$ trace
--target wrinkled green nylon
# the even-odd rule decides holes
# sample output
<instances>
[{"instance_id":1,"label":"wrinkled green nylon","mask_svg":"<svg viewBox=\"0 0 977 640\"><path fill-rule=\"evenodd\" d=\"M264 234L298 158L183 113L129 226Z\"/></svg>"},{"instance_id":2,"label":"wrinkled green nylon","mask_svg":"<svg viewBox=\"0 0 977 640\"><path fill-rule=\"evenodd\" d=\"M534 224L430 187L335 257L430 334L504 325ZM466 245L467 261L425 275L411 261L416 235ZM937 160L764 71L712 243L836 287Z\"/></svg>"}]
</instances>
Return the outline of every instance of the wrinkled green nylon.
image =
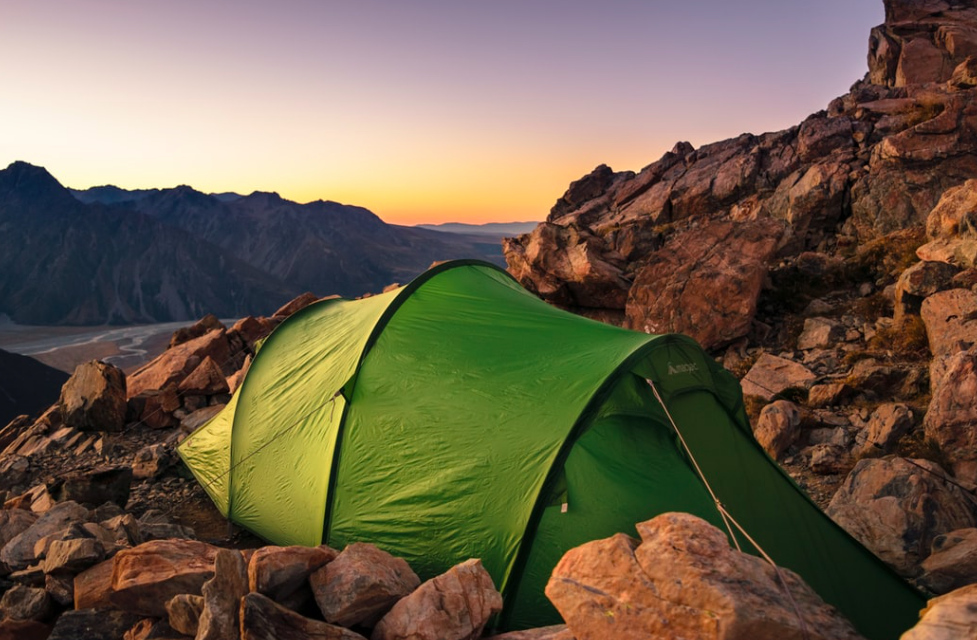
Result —
<instances>
[{"instance_id":1,"label":"wrinkled green nylon","mask_svg":"<svg viewBox=\"0 0 977 640\"><path fill-rule=\"evenodd\" d=\"M268 337L233 405L181 445L180 454L202 483L224 475L230 482L214 482L207 491L232 520L276 544L372 542L407 559L424 579L470 557L480 557L505 597L504 628L537 626L558 620L541 593L553 565L572 545L619 532L634 534L633 524L667 510L689 511L721 526L718 514L644 379L654 380L716 493L734 516L779 564L796 570L872 640L896 637L915 620L922 598L816 508L758 447L746 422L738 383L686 337L643 335L585 319L545 305L492 265L464 262L440 266L402 289L364 300L318 303L293 316Z\"/></svg>"}]
</instances>

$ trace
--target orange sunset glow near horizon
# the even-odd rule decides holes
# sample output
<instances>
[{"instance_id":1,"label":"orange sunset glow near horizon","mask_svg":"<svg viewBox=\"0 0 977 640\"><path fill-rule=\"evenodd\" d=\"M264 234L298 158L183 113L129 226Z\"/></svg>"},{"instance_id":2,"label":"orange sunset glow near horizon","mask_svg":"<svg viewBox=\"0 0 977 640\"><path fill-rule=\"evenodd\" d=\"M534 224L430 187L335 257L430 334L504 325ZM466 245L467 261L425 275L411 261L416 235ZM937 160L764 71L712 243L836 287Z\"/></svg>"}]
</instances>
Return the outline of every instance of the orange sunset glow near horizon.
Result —
<instances>
[{"instance_id":1,"label":"orange sunset glow near horizon","mask_svg":"<svg viewBox=\"0 0 977 640\"><path fill-rule=\"evenodd\" d=\"M698 146L739 135L784 129L823 108L865 74L869 30L884 20L882 0L768 0L610 1L504 0L478 3L419 0L145 1L12 0L0 8L3 101L0 122L0 167L20 159L47 168L63 185L79 189L108 184L133 189L188 185L207 193L273 191L294 201L331 200L366 207L389 223L541 221L569 184L603 162L616 170L641 170L682 139Z\"/></svg>"}]
</instances>

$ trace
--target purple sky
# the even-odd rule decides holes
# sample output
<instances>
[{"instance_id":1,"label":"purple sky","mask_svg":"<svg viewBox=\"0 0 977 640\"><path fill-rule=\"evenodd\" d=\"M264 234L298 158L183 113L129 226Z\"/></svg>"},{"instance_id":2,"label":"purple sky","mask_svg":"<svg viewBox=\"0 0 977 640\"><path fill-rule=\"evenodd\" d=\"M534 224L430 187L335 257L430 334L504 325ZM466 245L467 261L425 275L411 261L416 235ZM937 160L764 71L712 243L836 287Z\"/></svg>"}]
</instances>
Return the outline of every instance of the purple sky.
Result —
<instances>
[{"instance_id":1,"label":"purple sky","mask_svg":"<svg viewBox=\"0 0 977 640\"><path fill-rule=\"evenodd\" d=\"M6 0L0 8L1 166L18 159L46 166L64 185L80 188L109 183L132 189L187 184L204 191L276 191L298 201L329 199L367 206L390 222L541 220L571 181L603 162L618 170L642 168L682 139L697 146L747 132L760 133L792 126L845 91L865 73L869 29L884 20L881 0L607 1L282 0L277 2L213 0Z\"/></svg>"}]
</instances>

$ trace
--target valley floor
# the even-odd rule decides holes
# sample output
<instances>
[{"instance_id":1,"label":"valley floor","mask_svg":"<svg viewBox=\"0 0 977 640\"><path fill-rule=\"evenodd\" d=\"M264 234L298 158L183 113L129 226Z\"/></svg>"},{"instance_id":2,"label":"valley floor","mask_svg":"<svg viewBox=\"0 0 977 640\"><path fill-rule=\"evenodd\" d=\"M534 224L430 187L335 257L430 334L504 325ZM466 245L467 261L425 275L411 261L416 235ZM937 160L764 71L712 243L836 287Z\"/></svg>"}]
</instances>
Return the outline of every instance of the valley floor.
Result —
<instances>
[{"instance_id":1,"label":"valley floor","mask_svg":"<svg viewBox=\"0 0 977 640\"><path fill-rule=\"evenodd\" d=\"M106 361L129 373L164 351L174 331L187 325L187 322L177 322L130 326L88 326L84 327L46 326L32 326L3 322L0 326L0 349L31 357L57 369L72 373L77 365L95 359ZM235 320L224 321L230 326Z\"/></svg>"}]
</instances>

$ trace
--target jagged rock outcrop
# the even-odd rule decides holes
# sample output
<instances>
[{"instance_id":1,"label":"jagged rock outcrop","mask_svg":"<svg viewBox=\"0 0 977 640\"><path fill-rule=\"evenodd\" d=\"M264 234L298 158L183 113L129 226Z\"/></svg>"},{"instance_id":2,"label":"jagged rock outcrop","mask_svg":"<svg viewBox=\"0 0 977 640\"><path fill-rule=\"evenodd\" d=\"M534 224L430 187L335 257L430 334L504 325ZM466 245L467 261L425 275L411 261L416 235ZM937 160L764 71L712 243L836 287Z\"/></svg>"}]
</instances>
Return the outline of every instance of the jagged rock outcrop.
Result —
<instances>
[{"instance_id":1,"label":"jagged rock outcrop","mask_svg":"<svg viewBox=\"0 0 977 640\"><path fill-rule=\"evenodd\" d=\"M749 333L767 270L778 260L812 249L831 250L869 241L912 226L922 226L944 193L977 175L977 91L969 79L977 52L977 15L971 2L915 2L886 0L886 23L872 30L868 74L846 94L792 129L760 135L749 134L697 148L683 142L639 172L615 172L603 165L574 183L556 203L546 221L530 233L504 242L510 272L524 285L554 303L617 321L639 331L688 333L708 347L726 346ZM956 229L969 233L958 216Z\"/></svg>"}]
</instances>

